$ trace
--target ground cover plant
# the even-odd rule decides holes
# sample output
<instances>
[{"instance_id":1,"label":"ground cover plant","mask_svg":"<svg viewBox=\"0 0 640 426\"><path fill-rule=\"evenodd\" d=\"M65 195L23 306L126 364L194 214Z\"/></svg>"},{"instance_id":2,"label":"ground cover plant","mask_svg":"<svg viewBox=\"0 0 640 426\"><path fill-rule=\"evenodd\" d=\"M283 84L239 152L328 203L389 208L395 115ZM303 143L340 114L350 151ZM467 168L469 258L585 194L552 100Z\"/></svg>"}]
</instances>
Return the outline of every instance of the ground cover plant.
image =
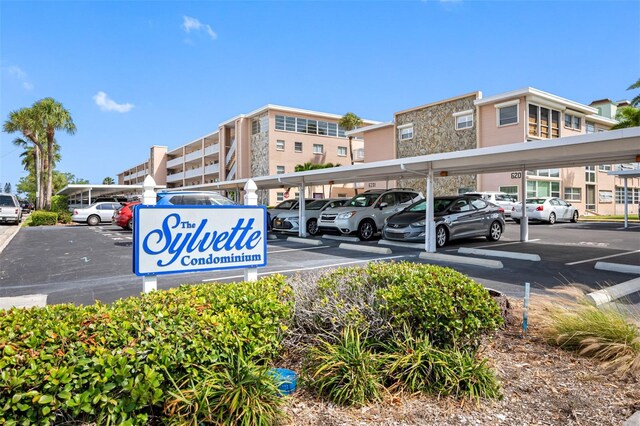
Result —
<instances>
[{"instance_id":1,"label":"ground cover plant","mask_svg":"<svg viewBox=\"0 0 640 426\"><path fill-rule=\"evenodd\" d=\"M230 388L215 381L235 374L226 370L235 365L249 365L245 376L258 372L278 353L282 334L291 314L290 290L282 276L272 276L250 283L186 286L118 301L109 306L100 303L90 306L54 305L43 308L0 310L0 424L45 424L67 422L93 422L97 424L145 424L162 416L166 404L174 401L163 415L188 413L193 418L202 413L190 413L174 400L183 390L182 385L192 388L190 383L212 383L212 387L226 391ZM259 410L262 403L258 401L249 409ZM245 364L238 360L239 353L244 354ZM229 399L222 393L220 401Z\"/></svg>"},{"instance_id":2,"label":"ground cover plant","mask_svg":"<svg viewBox=\"0 0 640 426\"><path fill-rule=\"evenodd\" d=\"M38 211L34 211L30 216L30 226L39 226L52 225L56 225L58 219L58 215L56 212Z\"/></svg>"}]
</instances>

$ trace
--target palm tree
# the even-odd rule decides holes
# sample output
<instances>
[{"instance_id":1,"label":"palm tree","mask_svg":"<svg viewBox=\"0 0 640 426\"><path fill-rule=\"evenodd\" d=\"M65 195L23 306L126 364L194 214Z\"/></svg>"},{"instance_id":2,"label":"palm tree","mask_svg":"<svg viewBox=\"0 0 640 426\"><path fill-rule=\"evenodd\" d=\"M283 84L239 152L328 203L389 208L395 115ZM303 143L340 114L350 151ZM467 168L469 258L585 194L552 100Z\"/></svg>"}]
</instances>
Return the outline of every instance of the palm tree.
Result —
<instances>
[{"instance_id":1,"label":"palm tree","mask_svg":"<svg viewBox=\"0 0 640 426\"><path fill-rule=\"evenodd\" d=\"M103 180L102 184L107 185L114 185L114 179L111 177L105 177Z\"/></svg>"},{"instance_id":2,"label":"palm tree","mask_svg":"<svg viewBox=\"0 0 640 426\"><path fill-rule=\"evenodd\" d=\"M348 112L341 118L338 125L347 131L350 131L363 125L363 122L361 118L352 112ZM349 143L349 147L350 161L352 165L354 162L353 157L353 153L352 142L353 136L348 136Z\"/></svg>"},{"instance_id":3,"label":"palm tree","mask_svg":"<svg viewBox=\"0 0 640 426\"><path fill-rule=\"evenodd\" d=\"M4 122L3 127L3 132L10 133L21 132L26 139L17 139L13 142L18 144L25 143L27 140L33 144L35 164L36 180L36 209L42 209L42 173L46 167L44 153L45 133L35 111L31 108L23 108L9 113L9 119Z\"/></svg>"},{"instance_id":4,"label":"palm tree","mask_svg":"<svg viewBox=\"0 0 640 426\"><path fill-rule=\"evenodd\" d=\"M632 106L636 107L640 106L640 94L639 94L632 99L631 104ZM635 83L630 86L629 86L627 90L631 90L640 88L640 77Z\"/></svg>"},{"instance_id":5,"label":"palm tree","mask_svg":"<svg viewBox=\"0 0 640 426\"><path fill-rule=\"evenodd\" d=\"M47 160L49 165L48 170L45 198L45 205L46 209L50 209L51 200L53 189L53 166L57 145L55 139L55 131L63 131L72 136L76 131L76 127L69 112L61 104L51 97L47 97L35 103L32 108L37 111L37 115L41 121L43 127L45 131L46 141L46 152Z\"/></svg>"},{"instance_id":6,"label":"palm tree","mask_svg":"<svg viewBox=\"0 0 640 426\"><path fill-rule=\"evenodd\" d=\"M616 118L619 122L611 128L612 130L640 126L640 108L637 108L630 106L619 109L616 115Z\"/></svg>"}]
</instances>

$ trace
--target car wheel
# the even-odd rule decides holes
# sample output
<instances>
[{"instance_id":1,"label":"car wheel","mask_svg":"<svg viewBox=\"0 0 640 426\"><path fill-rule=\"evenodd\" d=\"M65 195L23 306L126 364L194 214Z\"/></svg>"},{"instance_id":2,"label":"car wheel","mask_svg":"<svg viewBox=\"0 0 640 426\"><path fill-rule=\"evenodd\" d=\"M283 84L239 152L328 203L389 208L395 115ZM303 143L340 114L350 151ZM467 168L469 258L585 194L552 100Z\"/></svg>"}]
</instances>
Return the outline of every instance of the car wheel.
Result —
<instances>
[{"instance_id":1,"label":"car wheel","mask_svg":"<svg viewBox=\"0 0 640 426\"><path fill-rule=\"evenodd\" d=\"M517 224L521 223L520 222L520 219L511 219Z\"/></svg>"},{"instance_id":2,"label":"car wheel","mask_svg":"<svg viewBox=\"0 0 640 426\"><path fill-rule=\"evenodd\" d=\"M98 217L100 216L92 215L87 218L87 224L91 226L95 226L99 224L100 222L100 218Z\"/></svg>"},{"instance_id":3,"label":"car wheel","mask_svg":"<svg viewBox=\"0 0 640 426\"><path fill-rule=\"evenodd\" d=\"M576 223L578 220L579 214L577 210L575 211L574 212L574 213L572 217L571 222Z\"/></svg>"},{"instance_id":4,"label":"car wheel","mask_svg":"<svg viewBox=\"0 0 640 426\"><path fill-rule=\"evenodd\" d=\"M502 232L502 227L498 221L494 221L491 225L487 239L491 241L497 241L500 239Z\"/></svg>"},{"instance_id":5,"label":"car wheel","mask_svg":"<svg viewBox=\"0 0 640 426\"><path fill-rule=\"evenodd\" d=\"M548 222L552 225L556 223L556 217L555 213L551 212L549 216Z\"/></svg>"},{"instance_id":6,"label":"car wheel","mask_svg":"<svg viewBox=\"0 0 640 426\"><path fill-rule=\"evenodd\" d=\"M442 247L447 243L448 239L448 233L446 228L442 225L441 225L436 228L436 245L438 248Z\"/></svg>"},{"instance_id":7,"label":"car wheel","mask_svg":"<svg viewBox=\"0 0 640 426\"><path fill-rule=\"evenodd\" d=\"M375 223L369 220L364 220L359 224L357 233L359 238L363 241L367 241L371 239L376 230Z\"/></svg>"},{"instance_id":8,"label":"car wheel","mask_svg":"<svg viewBox=\"0 0 640 426\"><path fill-rule=\"evenodd\" d=\"M312 236L314 236L318 234L318 227L317 220L315 219L310 219L307 223L306 229L308 234Z\"/></svg>"}]
</instances>

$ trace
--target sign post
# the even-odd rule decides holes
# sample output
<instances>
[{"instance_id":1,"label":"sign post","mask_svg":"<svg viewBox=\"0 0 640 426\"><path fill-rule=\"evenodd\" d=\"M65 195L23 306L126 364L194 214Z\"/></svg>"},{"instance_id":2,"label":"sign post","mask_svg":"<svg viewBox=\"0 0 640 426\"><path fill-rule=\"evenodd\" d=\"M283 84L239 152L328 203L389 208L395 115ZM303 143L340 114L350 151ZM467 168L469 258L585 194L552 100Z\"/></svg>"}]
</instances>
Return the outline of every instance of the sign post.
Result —
<instances>
[{"instance_id":1,"label":"sign post","mask_svg":"<svg viewBox=\"0 0 640 426\"><path fill-rule=\"evenodd\" d=\"M155 181L151 175L148 175L145 179L143 185L144 190L142 204L149 205L156 205L156 194L154 190L156 185ZM143 278L143 292L146 293L157 290L157 275L144 275ZM133 221L134 227L135 227L138 221ZM135 228L133 231L135 236Z\"/></svg>"},{"instance_id":2,"label":"sign post","mask_svg":"<svg viewBox=\"0 0 640 426\"><path fill-rule=\"evenodd\" d=\"M258 198L256 191L257 191L257 186L253 180L249 179L246 183L244 187L245 192L244 199L244 205L252 206L256 206ZM258 273L256 268L246 268L244 271L244 281L257 281Z\"/></svg>"}]
</instances>

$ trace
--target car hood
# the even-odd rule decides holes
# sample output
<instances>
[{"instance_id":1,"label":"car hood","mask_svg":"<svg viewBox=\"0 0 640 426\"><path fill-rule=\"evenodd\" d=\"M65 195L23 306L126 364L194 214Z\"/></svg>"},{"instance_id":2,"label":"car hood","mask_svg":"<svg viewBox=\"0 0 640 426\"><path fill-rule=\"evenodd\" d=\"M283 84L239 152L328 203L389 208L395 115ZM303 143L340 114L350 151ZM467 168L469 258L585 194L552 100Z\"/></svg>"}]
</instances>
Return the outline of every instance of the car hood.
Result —
<instances>
[{"instance_id":1,"label":"car hood","mask_svg":"<svg viewBox=\"0 0 640 426\"><path fill-rule=\"evenodd\" d=\"M331 214L339 214L344 212L357 211L369 208L372 208L370 207L360 207L351 206L347 207L339 207L327 209L322 212L322 214L328 213Z\"/></svg>"},{"instance_id":2,"label":"car hood","mask_svg":"<svg viewBox=\"0 0 640 426\"><path fill-rule=\"evenodd\" d=\"M405 226L423 220L427 217L425 212L400 212L390 217L387 222L389 224Z\"/></svg>"}]
</instances>

